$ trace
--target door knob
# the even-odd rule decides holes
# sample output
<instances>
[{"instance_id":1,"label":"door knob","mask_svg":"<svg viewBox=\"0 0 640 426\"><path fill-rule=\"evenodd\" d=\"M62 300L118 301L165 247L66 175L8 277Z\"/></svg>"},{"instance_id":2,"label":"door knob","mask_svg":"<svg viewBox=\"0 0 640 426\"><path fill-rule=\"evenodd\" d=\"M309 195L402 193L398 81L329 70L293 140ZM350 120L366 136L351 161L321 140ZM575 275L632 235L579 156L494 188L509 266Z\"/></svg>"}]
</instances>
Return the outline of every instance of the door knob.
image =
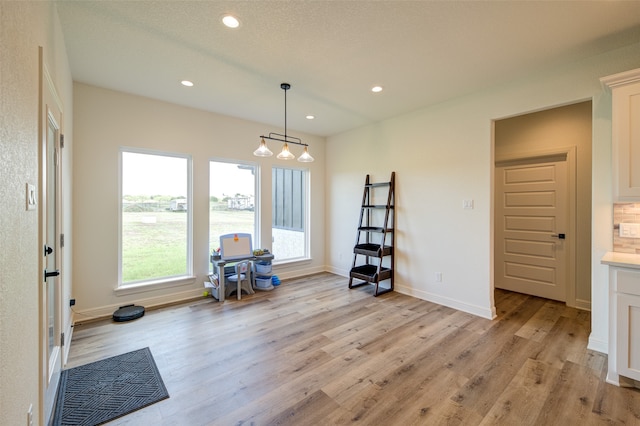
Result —
<instances>
[{"instance_id":1,"label":"door knob","mask_svg":"<svg viewBox=\"0 0 640 426\"><path fill-rule=\"evenodd\" d=\"M552 238L565 239L565 235L564 233L560 233L558 234L552 234L551 236Z\"/></svg>"}]
</instances>

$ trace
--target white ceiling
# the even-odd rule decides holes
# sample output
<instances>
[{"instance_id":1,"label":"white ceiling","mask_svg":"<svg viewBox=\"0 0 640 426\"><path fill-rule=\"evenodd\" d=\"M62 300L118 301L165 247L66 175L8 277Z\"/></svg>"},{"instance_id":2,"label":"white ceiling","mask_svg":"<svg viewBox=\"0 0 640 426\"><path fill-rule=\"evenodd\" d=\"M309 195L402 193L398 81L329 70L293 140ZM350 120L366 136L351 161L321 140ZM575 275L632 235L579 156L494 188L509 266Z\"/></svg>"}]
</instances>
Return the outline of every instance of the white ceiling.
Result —
<instances>
[{"instance_id":1,"label":"white ceiling","mask_svg":"<svg viewBox=\"0 0 640 426\"><path fill-rule=\"evenodd\" d=\"M576 60L640 41L640 1L190 1L56 1L74 80L80 82L264 123L266 132L280 130L284 124L284 93L279 84L286 81L292 86L287 95L287 122L289 130L327 136L408 112L508 80L522 78L538 70ZM233 30L221 25L221 16L231 12L241 20L241 26ZM186 89L179 82L185 78L194 82L196 86ZM371 94L373 84L385 87L383 93ZM304 119L308 113L316 116L315 120Z\"/></svg>"}]
</instances>

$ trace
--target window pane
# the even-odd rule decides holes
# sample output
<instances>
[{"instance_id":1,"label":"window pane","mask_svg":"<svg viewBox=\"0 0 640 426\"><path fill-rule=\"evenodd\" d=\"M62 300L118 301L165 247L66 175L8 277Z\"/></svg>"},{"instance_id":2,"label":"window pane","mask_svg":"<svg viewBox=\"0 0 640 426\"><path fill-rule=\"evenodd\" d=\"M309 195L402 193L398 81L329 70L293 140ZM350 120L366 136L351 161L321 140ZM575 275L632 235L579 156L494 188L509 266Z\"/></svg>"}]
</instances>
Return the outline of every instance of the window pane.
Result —
<instances>
[{"instance_id":1,"label":"window pane","mask_svg":"<svg viewBox=\"0 0 640 426\"><path fill-rule=\"evenodd\" d=\"M272 250L276 260L287 260L308 257L306 229L307 179L307 172L303 170L280 168L272 168Z\"/></svg>"},{"instance_id":2,"label":"window pane","mask_svg":"<svg viewBox=\"0 0 640 426\"><path fill-rule=\"evenodd\" d=\"M246 233L251 234L254 248L259 247L259 243L256 239L256 210L255 206L256 166L231 162L210 161L210 221L209 244L210 251L216 251L220 246L220 235L232 233Z\"/></svg>"},{"instance_id":3,"label":"window pane","mask_svg":"<svg viewBox=\"0 0 640 426\"><path fill-rule=\"evenodd\" d=\"M189 159L184 157L123 151L122 156L121 261L121 270L122 284L188 275L191 271L189 257L189 226L190 214L188 214L189 174Z\"/></svg>"}]
</instances>

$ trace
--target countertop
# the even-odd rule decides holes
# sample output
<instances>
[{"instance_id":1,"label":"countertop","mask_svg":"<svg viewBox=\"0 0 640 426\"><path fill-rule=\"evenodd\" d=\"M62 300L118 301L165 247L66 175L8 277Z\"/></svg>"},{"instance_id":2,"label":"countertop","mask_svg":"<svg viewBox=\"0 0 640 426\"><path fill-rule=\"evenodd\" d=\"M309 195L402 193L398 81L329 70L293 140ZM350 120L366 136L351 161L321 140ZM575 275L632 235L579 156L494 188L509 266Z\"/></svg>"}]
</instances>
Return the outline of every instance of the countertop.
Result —
<instances>
[{"instance_id":1,"label":"countertop","mask_svg":"<svg viewBox=\"0 0 640 426\"><path fill-rule=\"evenodd\" d=\"M636 254L616 252L607 252L601 260L601 263L606 264L611 266L632 268L635 269L640 269L640 255Z\"/></svg>"}]
</instances>

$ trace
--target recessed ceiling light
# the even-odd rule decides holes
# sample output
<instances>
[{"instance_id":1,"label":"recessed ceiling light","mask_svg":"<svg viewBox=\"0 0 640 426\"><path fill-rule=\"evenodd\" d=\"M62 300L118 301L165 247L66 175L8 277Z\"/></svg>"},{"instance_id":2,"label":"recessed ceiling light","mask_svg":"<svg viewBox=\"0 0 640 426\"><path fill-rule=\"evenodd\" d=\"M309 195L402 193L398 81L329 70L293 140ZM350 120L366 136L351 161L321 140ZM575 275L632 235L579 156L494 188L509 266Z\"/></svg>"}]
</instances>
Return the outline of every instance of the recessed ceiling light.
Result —
<instances>
[{"instance_id":1,"label":"recessed ceiling light","mask_svg":"<svg viewBox=\"0 0 640 426\"><path fill-rule=\"evenodd\" d=\"M371 88L371 91L375 93L378 93L382 91L384 89L380 86L375 86Z\"/></svg>"},{"instance_id":2,"label":"recessed ceiling light","mask_svg":"<svg viewBox=\"0 0 640 426\"><path fill-rule=\"evenodd\" d=\"M240 24L239 20L235 17L231 15L227 15L223 16L222 21L224 25L230 28L237 28L241 25Z\"/></svg>"},{"instance_id":3,"label":"recessed ceiling light","mask_svg":"<svg viewBox=\"0 0 640 426\"><path fill-rule=\"evenodd\" d=\"M181 84L187 87L191 87L194 86L194 83L190 81L186 80L182 80L184 81L181 81Z\"/></svg>"},{"instance_id":4,"label":"recessed ceiling light","mask_svg":"<svg viewBox=\"0 0 640 426\"><path fill-rule=\"evenodd\" d=\"M311 120L315 119L315 116L314 115L308 115L305 117L309 120Z\"/></svg>"}]
</instances>

